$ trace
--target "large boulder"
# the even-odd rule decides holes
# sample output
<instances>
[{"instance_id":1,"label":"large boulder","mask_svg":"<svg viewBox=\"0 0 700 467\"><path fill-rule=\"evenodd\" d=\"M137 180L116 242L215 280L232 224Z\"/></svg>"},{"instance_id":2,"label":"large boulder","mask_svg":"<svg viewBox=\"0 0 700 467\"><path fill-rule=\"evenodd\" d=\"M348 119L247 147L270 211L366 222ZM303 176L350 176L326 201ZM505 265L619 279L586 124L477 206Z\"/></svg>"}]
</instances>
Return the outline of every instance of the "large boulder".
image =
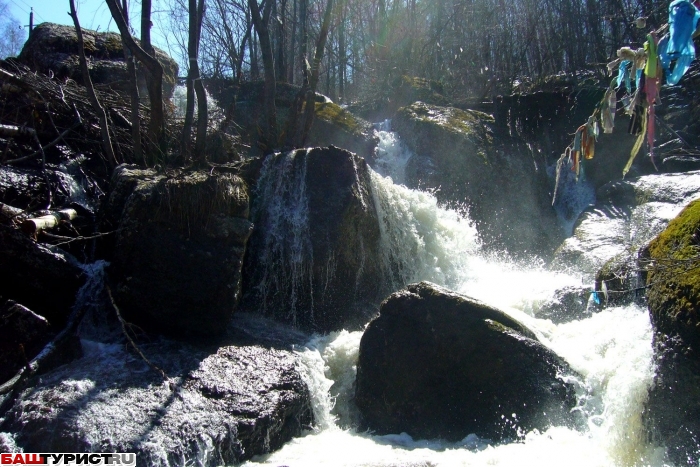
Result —
<instances>
[{"instance_id":1,"label":"large boulder","mask_svg":"<svg viewBox=\"0 0 700 467\"><path fill-rule=\"evenodd\" d=\"M570 411L576 404L573 386L563 380L561 376L573 373L566 363L549 349L541 344L529 329L505 313L478 301L426 282L422 282L395 293L382 304L379 316L369 324L361 340L357 370L355 401L362 415L365 427L382 434L406 432L414 437L460 440L472 433L484 438L501 440L517 438L519 430L545 429L551 425L572 424L574 419Z\"/></svg>"},{"instance_id":2,"label":"large boulder","mask_svg":"<svg viewBox=\"0 0 700 467\"><path fill-rule=\"evenodd\" d=\"M655 441L666 446L670 460L677 466L696 466L700 460L700 307L700 270L697 266L700 259L700 200L696 200L687 206L648 246L642 254L642 264L648 271L646 279L648 304L654 329L654 345L657 356L657 375L649 397L646 421Z\"/></svg>"},{"instance_id":3,"label":"large boulder","mask_svg":"<svg viewBox=\"0 0 700 467\"><path fill-rule=\"evenodd\" d=\"M74 27L50 23L41 23L33 29L17 60L33 70L46 74L52 74L61 79L69 78L84 85L78 57L78 40ZM120 34L109 32L99 32L83 29L84 47L90 70L91 79L95 85L107 85L113 89L128 92L130 84L128 78ZM156 57L163 67L163 95L167 98L172 96L178 74L178 65L167 53L155 47ZM141 96L147 96L145 72L140 64L137 68L137 76Z\"/></svg>"},{"instance_id":4,"label":"large boulder","mask_svg":"<svg viewBox=\"0 0 700 467\"><path fill-rule=\"evenodd\" d=\"M269 453L310 427L314 421L309 390L300 373L298 356L289 350L251 346L226 345L217 349L209 350L163 340L140 346L151 362L166 373L170 379L164 381L160 373L151 370L143 360L128 352L126 344L84 342L86 356L42 376L35 386L23 392L0 424L5 440L26 452L128 452L136 454L137 464L156 467L233 465L257 455Z\"/></svg>"},{"instance_id":5,"label":"large boulder","mask_svg":"<svg viewBox=\"0 0 700 467\"><path fill-rule=\"evenodd\" d=\"M381 262L380 231L370 184L369 168L365 160L345 150L331 147L297 150L292 152L267 156L254 192L253 219L256 227L250 241L246 262L244 308L256 310L309 331L328 332L350 326L356 327L365 323L387 292Z\"/></svg>"},{"instance_id":6,"label":"large boulder","mask_svg":"<svg viewBox=\"0 0 700 467\"><path fill-rule=\"evenodd\" d=\"M538 166L529 150L524 146L497 145L494 139L493 118L482 112L430 105L420 102L399 109L392 121L392 127L415 155L407 162L406 175L408 185L434 191L439 201L459 206L466 205L486 246L538 253L550 251L563 237L563 232L558 227L549 192L545 167Z\"/></svg>"},{"instance_id":7,"label":"large boulder","mask_svg":"<svg viewBox=\"0 0 700 467\"><path fill-rule=\"evenodd\" d=\"M122 165L114 171L112 190L105 210L107 218L119 218L113 261L110 272L114 285L115 299L127 319L149 330L186 337L202 337L220 334L231 317L241 292L241 269L247 241L253 227L248 219L249 205L247 185L238 176L229 173L187 172L174 176L165 176L152 171Z\"/></svg>"}]
</instances>

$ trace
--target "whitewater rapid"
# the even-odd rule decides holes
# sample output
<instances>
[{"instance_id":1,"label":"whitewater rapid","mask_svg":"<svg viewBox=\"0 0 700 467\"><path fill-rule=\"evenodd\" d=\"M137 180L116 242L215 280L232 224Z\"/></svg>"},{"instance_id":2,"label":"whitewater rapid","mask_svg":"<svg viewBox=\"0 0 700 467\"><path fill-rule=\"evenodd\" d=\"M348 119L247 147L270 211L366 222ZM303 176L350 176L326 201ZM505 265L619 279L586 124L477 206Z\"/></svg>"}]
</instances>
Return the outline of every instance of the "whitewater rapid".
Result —
<instances>
[{"instance_id":1,"label":"whitewater rapid","mask_svg":"<svg viewBox=\"0 0 700 467\"><path fill-rule=\"evenodd\" d=\"M315 337L296 351L300 358L300 369L312 392L316 425L313 430L291 441L278 451L243 463L245 467L265 465L294 467L323 466L531 466L664 466L664 448L648 444L645 438L641 416L654 373L651 324L646 310L636 305L606 309L577 321L560 324L537 318L538 306L565 286L581 286L582 276L550 272L541 264L520 264L482 253L476 230L465 213L442 208L432 194L410 189L402 185L405 166L410 156L393 132L379 131L380 143L372 179L372 189L382 231L384 261L394 265L392 278L397 288L407 283L428 280L484 301L508 312L534 330L542 342L563 357L580 376L580 381L564 374L576 384L579 403L575 410L582 411L588 423L583 431L554 426L542 432L523 433L517 442L497 445L467 433L459 443L413 439L405 433L377 436L355 430L357 414L352 401L359 344L363 333L345 331Z\"/></svg>"}]
</instances>

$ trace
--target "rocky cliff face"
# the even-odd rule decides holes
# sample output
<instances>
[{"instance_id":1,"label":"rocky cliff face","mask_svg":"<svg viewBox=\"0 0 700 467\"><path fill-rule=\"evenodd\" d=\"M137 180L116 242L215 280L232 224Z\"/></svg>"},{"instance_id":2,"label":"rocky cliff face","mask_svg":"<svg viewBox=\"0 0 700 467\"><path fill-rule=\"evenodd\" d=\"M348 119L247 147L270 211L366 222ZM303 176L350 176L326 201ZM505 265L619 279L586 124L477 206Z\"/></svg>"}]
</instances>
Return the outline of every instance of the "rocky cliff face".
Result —
<instances>
[{"instance_id":1,"label":"rocky cliff face","mask_svg":"<svg viewBox=\"0 0 700 467\"><path fill-rule=\"evenodd\" d=\"M545 166L538 165L526 146L510 146L497 142L493 130L493 117L477 111L463 111L455 108L434 106L418 102L398 110L391 125L415 154L408 163L406 171L409 186L434 191L441 202L458 206L466 206L480 233L486 246L498 249L506 248L512 251L546 252L561 241L562 235L549 199Z\"/></svg>"}]
</instances>

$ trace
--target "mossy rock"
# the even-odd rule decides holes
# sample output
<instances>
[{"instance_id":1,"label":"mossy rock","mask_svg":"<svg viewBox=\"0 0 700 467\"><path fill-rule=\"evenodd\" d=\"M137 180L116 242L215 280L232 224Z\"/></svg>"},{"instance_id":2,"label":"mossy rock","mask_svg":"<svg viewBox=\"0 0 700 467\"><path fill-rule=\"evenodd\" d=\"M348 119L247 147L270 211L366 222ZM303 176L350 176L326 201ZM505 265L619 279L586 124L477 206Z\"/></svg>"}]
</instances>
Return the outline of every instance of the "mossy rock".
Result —
<instances>
[{"instance_id":1,"label":"mossy rock","mask_svg":"<svg viewBox=\"0 0 700 467\"><path fill-rule=\"evenodd\" d=\"M332 145L346 149L366 159L371 159L374 155L374 149L378 143L371 124L332 102L317 102L315 104L315 117L308 141L308 146L327 146Z\"/></svg>"},{"instance_id":2,"label":"mossy rock","mask_svg":"<svg viewBox=\"0 0 700 467\"><path fill-rule=\"evenodd\" d=\"M490 126L493 122L493 117L482 112L471 110L462 110L451 107L444 107L432 105L419 101L398 110L393 121L395 129L413 150L420 154L430 154L436 157L439 153L435 147L437 142L454 150L464 151L477 154L488 164L493 150L493 133ZM445 138L450 140L446 144L442 143Z\"/></svg>"},{"instance_id":3,"label":"mossy rock","mask_svg":"<svg viewBox=\"0 0 700 467\"><path fill-rule=\"evenodd\" d=\"M645 423L654 443L665 446L668 459L675 466L696 466L700 460L700 445L697 440L700 429L700 339L699 305L700 297L700 199L688 205L648 246L642 254L642 264L649 267L647 278L648 291L647 296L652 322L655 328L654 341L657 368L654 384L650 392L645 413Z\"/></svg>"},{"instance_id":4,"label":"mossy rock","mask_svg":"<svg viewBox=\"0 0 700 467\"><path fill-rule=\"evenodd\" d=\"M315 116L319 119L335 125L350 134L357 135L361 135L366 132L368 128L367 122L360 120L351 113L345 110L338 105L331 102L316 102L315 107Z\"/></svg>"},{"instance_id":5,"label":"mossy rock","mask_svg":"<svg viewBox=\"0 0 700 467\"><path fill-rule=\"evenodd\" d=\"M78 54L79 45L75 27L50 23L41 23L33 29L17 60L34 70L46 74L52 74L61 79L70 78L83 85L82 71L79 65ZM96 86L103 85L122 92L128 92L130 88L120 34L110 32L98 32L83 28L84 49L89 65L91 79ZM179 70L178 64L163 50L155 48L156 57L163 67L163 95L168 98L172 96ZM141 96L147 96L145 71L142 65L137 64L137 73L140 92Z\"/></svg>"},{"instance_id":6,"label":"mossy rock","mask_svg":"<svg viewBox=\"0 0 700 467\"><path fill-rule=\"evenodd\" d=\"M668 335L678 335L691 347L697 351L700 346L700 200L696 200L688 205L677 217L670 222L667 228L650 243L644 255L651 262L647 278L648 291L647 296L652 319L657 329Z\"/></svg>"}]
</instances>

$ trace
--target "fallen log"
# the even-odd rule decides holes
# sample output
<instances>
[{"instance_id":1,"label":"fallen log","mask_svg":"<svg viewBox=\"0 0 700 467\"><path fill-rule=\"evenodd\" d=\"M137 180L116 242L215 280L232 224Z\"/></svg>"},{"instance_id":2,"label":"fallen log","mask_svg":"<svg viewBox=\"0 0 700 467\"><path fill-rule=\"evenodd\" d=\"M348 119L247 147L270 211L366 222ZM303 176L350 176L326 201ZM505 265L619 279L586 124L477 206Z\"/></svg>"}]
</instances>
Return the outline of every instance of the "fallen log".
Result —
<instances>
[{"instance_id":1,"label":"fallen log","mask_svg":"<svg viewBox=\"0 0 700 467\"><path fill-rule=\"evenodd\" d=\"M22 224L21 227L24 232L30 235L35 236L39 231L51 229L59 225L63 221L69 221L75 219L78 215L76 210L72 209L63 209L44 216L25 220Z\"/></svg>"},{"instance_id":2,"label":"fallen log","mask_svg":"<svg viewBox=\"0 0 700 467\"><path fill-rule=\"evenodd\" d=\"M0 202L0 221L11 220L16 218L25 212L23 210Z\"/></svg>"},{"instance_id":3,"label":"fallen log","mask_svg":"<svg viewBox=\"0 0 700 467\"><path fill-rule=\"evenodd\" d=\"M8 125L0 124L0 136L6 137L27 136L35 136L35 130L32 128L22 126Z\"/></svg>"}]
</instances>

